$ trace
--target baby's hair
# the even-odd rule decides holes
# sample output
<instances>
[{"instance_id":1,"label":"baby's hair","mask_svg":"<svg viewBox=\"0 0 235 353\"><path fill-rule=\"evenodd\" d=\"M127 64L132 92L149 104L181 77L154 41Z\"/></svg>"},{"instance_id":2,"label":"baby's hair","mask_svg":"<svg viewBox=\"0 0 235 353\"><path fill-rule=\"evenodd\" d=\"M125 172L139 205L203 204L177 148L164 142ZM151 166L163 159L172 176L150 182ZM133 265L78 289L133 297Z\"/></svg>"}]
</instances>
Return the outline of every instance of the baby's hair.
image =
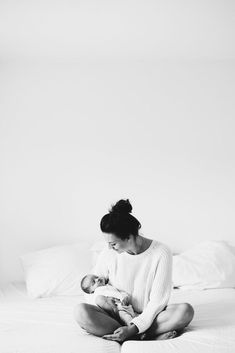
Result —
<instances>
[{"instance_id":1,"label":"baby's hair","mask_svg":"<svg viewBox=\"0 0 235 353\"><path fill-rule=\"evenodd\" d=\"M81 283L81 288L85 293L90 294L91 293L89 287L87 286L85 286L85 281L87 277L87 275L86 275L82 278Z\"/></svg>"},{"instance_id":2,"label":"baby's hair","mask_svg":"<svg viewBox=\"0 0 235 353\"><path fill-rule=\"evenodd\" d=\"M140 222L133 216L131 214L132 210L132 206L129 201L129 199L124 200L120 199L116 204L111 206L109 213L103 216L100 223L100 227L102 232L111 234L111 233L115 235L123 240L128 239L130 235L136 236L139 235L139 230L141 226Z\"/></svg>"}]
</instances>

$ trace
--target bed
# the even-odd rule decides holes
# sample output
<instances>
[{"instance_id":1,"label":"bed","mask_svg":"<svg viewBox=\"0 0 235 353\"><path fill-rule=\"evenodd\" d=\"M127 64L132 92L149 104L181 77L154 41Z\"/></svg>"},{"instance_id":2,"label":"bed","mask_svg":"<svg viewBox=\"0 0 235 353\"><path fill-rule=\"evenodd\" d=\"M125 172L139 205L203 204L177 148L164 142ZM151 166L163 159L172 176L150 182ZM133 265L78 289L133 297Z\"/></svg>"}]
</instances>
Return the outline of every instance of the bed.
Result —
<instances>
[{"instance_id":1,"label":"bed","mask_svg":"<svg viewBox=\"0 0 235 353\"><path fill-rule=\"evenodd\" d=\"M174 289L171 298L170 303L188 302L192 304L195 310L195 317L189 326L182 335L174 339L166 341L126 341L121 346L118 342L108 341L88 334L77 325L73 318L73 309L76 304L83 301L83 295L61 296L55 296L44 298L30 298L27 294L25 283L11 283L0 289L0 353L96 353L134 353L150 353L154 352L163 353L181 352L190 353L198 352L203 353L235 353L235 288L225 288L204 290L186 289L188 290Z\"/></svg>"},{"instance_id":2,"label":"bed","mask_svg":"<svg viewBox=\"0 0 235 353\"><path fill-rule=\"evenodd\" d=\"M120 345L116 342L107 341L88 334L80 328L73 318L73 309L75 305L83 300L83 295L73 296L55 296L47 298L33 299L27 295L26 287L24 283L11 283L1 289L0 294L0 353L94 353L94 351L98 353L116 353L120 352Z\"/></svg>"},{"instance_id":3,"label":"bed","mask_svg":"<svg viewBox=\"0 0 235 353\"><path fill-rule=\"evenodd\" d=\"M182 335L174 339L163 341L127 341L122 344L96 337L87 333L75 322L73 314L74 308L77 304L85 301L84 294L81 290L80 281L83 275L90 272L103 248L104 243L92 245L85 240L77 243L43 249L22 255L21 260L24 273L24 281L5 284L0 290L0 353L126 353L171 353L175 352L186 353L235 353L235 254L230 246L224 242L204 242L173 257L173 283L175 288L171 294L170 303L188 302L194 307L195 313L193 320Z\"/></svg>"}]
</instances>

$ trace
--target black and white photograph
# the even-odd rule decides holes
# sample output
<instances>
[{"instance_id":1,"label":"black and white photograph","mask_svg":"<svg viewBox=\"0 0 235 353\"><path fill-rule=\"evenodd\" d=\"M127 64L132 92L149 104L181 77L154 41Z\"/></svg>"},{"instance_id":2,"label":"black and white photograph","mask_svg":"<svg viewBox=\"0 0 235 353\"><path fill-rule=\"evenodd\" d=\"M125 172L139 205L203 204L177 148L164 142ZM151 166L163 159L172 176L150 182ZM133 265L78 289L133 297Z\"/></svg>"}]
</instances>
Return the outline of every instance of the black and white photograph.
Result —
<instances>
[{"instance_id":1,"label":"black and white photograph","mask_svg":"<svg viewBox=\"0 0 235 353\"><path fill-rule=\"evenodd\" d=\"M0 353L235 353L235 1L228 0L0 0Z\"/></svg>"}]
</instances>

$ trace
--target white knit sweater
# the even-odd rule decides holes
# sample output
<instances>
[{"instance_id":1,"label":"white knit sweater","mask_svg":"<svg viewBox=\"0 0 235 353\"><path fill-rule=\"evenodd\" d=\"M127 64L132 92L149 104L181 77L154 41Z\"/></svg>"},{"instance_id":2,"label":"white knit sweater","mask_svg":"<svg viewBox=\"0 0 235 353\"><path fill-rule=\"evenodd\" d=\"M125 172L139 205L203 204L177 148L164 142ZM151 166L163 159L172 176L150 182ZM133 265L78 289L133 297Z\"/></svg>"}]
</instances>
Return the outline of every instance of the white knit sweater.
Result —
<instances>
[{"instance_id":1,"label":"white knit sweater","mask_svg":"<svg viewBox=\"0 0 235 353\"><path fill-rule=\"evenodd\" d=\"M142 253L136 255L132 255L125 252L119 254L111 249L106 249L102 251L93 270L94 274L108 278L111 285L131 295L131 303L135 311L140 314L131 321L136 325L140 333L146 331L151 325L156 315L164 309L168 302L170 297L172 286L172 255L168 247L161 243L153 240L149 248Z\"/></svg>"}]
</instances>

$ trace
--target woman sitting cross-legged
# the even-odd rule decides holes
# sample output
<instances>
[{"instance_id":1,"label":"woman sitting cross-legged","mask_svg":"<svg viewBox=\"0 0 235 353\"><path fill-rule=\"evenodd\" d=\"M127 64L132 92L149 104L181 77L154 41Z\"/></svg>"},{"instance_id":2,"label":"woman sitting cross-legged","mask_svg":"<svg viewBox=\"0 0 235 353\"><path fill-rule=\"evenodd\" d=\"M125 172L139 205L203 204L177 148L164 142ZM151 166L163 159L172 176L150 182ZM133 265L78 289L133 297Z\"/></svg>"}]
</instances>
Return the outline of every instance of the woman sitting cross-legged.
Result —
<instances>
[{"instance_id":1,"label":"woman sitting cross-legged","mask_svg":"<svg viewBox=\"0 0 235 353\"><path fill-rule=\"evenodd\" d=\"M75 310L75 318L79 325L89 333L111 340L121 342L132 339L137 339L144 336L146 340L164 339L173 338L187 326L193 318L194 311L191 305L187 303L175 304L171 304L167 305L171 294L172 284L172 255L167 246L159 242L143 236L139 234L141 224L135 217L131 215L132 207L129 200L119 200L111 209L108 214L104 215L101 220L100 226L106 241L109 245L109 249L104 250L100 255L93 271L94 275L105 277L113 287L130 294L131 303L135 311L138 315L133 318L128 325L123 326L117 318L101 306L84 303L78 304Z\"/></svg>"}]
</instances>

